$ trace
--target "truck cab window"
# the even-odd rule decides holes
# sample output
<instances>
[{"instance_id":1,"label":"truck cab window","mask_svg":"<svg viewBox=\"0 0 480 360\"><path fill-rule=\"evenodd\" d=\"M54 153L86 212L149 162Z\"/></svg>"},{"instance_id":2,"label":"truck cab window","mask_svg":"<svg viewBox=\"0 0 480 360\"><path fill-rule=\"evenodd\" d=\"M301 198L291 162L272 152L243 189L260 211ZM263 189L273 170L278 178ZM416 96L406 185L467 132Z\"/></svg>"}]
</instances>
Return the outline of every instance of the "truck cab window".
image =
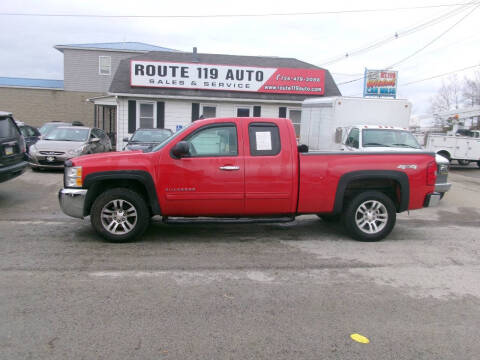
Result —
<instances>
[{"instance_id":1,"label":"truck cab window","mask_svg":"<svg viewBox=\"0 0 480 360\"><path fill-rule=\"evenodd\" d=\"M249 126L249 131L250 153L253 156L271 156L279 154L281 149L281 145L279 131L278 127L272 123L251 123Z\"/></svg>"},{"instance_id":2,"label":"truck cab window","mask_svg":"<svg viewBox=\"0 0 480 360\"><path fill-rule=\"evenodd\" d=\"M235 125L228 125L218 126L201 129L185 140L189 143L190 156L194 157L217 156L238 156L238 150L237 133Z\"/></svg>"},{"instance_id":3,"label":"truck cab window","mask_svg":"<svg viewBox=\"0 0 480 360\"><path fill-rule=\"evenodd\" d=\"M353 128L350 132L345 143L345 145L350 147L357 148L359 147L359 129L355 128Z\"/></svg>"}]
</instances>

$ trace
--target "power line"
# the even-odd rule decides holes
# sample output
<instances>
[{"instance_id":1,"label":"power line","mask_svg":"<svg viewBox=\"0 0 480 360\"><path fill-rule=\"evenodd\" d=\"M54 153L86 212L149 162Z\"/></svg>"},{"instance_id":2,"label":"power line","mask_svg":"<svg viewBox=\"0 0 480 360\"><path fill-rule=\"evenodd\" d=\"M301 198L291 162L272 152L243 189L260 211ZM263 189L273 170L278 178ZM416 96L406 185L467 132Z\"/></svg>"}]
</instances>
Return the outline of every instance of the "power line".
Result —
<instances>
[{"instance_id":1,"label":"power line","mask_svg":"<svg viewBox=\"0 0 480 360\"><path fill-rule=\"evenodd\" d=\"M480 5L476 5L478 6L473 7L473 9L447 29L440 34L425 45L408 56L393 64L386 68L389 69L411 58L419 53L438 40L450 31L464 20L476 10Z\"/></svg>"},{"instance_id":2,"label":"power line","mask_svg":"<svg viewBox=\"0 0 480 360\"><path fill-rule=\"evenodd\" d=\"M93 18L172 18L176 19L183 18L219 18L226 17L230 18L239 17L261 17L284 16L324 15L341 14L370 13L377 12L387 12L409 10L416 10L460 6L472 4L472 2L467 3L442 4L408 7L362 9L340 10L309 12L268 13L254 14L217 14L195 15L113 15L91 14L74 14L70 13L64 14L42 13L27 13L5 12L0 13L0 16L14 16L37 17L70 17Z\"/></svg>"},{"instance_id":3,"label":"power line","mask_svg":"<svg viewBox=\"0 0 480 360\"><path fill-rule=\"evenodd\" d=\"M468 13L440 34L430 41L425 45L408 56L387 67L386 68L386 69L390 69L395 66L411 58L416 55L429 46L442 37L447 33L450 31L464 20L476 10L480 5L476 5ZM365 79L365 75L361 77L347 81L337 84L339 86L359 81Z\"/></svg>"},{"instance_id":4,"label":"power line","mask_svg":"<svg viewBox=\"0 0 480 360\"><path fill-rule=\"evenodd\" d=\"M430 77L412 81L405 83L397 85L400 86L408 86L413 84L422 82L449 75L462 72L471 69L478 67L480 67L480 64L478 64L470 66L444 73L431 76ZM351 96L359 96L363 95L363 93L359 93L355 95L348 95Z\"/></svg>"},{"instance_id":5,"label":"power line","mask_svg":"<svg viewBox=\"0 0 480 360\"><path fill-rule=\"evenodd\" d=\"M391 41L396 40L401 37L405 37L412 34L439 23L452 17L462 12L472 5L478 5L478 1L465 4L453 10L447 12L439 16L419 24L394 33L394 34L364 46L341 54L331 58L322 63L320 66L330 65L331 64L375 49Z\"/></svg>"},{"instance_id":6,"label":"power line","mask_svg":"<svg viewBox=\"0 0 480 360\"><path fill-rule=\"evenodd\" d=\"M480 64L475 64L477 65L470 66L460 69L454 70L450 72L445 73L436 75L426 78L418 80L415 80L407 83L401 84L398 85L401 86L406 86L417 83L433 79L456 73L463 72L463 71L478 67L480 67Z\"/></svg>"}]
</instances>

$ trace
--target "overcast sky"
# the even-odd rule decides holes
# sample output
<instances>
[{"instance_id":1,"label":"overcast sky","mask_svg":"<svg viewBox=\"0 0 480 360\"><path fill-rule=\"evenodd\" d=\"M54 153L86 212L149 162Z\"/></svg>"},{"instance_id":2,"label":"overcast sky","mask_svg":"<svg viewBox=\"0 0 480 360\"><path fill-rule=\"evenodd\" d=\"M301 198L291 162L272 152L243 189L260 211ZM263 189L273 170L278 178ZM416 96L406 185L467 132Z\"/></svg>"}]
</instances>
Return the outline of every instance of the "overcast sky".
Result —
<instances>
[{"instance_id":1,"label":"overcast sky","mask_svg":"<svg viewBox=\"0 0 480 360\"><path fill-rule=\"evenodd\" d=\"M338 84L362 77L365 68L383 69L409 56L439 37L422 51L393 68L399 72L398 96L412 101L415 114L428 112L430 98L441 85L442 77L405 86L404 84L475 65L480 64L479 30L480 7L442 36L441 35L468 13L473 7L463 8L456 15L406 36L405 31L463 6L458 6L383 12L375 12L257 17L193 18L96 18L0 16L0 44L2 51L0 58L0 76L63 79L63 54L53 49L53 45L105 42L137 41L187 51L196 46L201 53L210 53L291 57L329 69ZM138 0L129 2L105 0L99 1L17 1L1 1L0 13L94 14L99 15L196 15L286 13L413 7L444 4L468 3L472 0L384 1L338 1L328 2L299 0L291 2L244 0L240 2L220 1L146 1ZM373 50L328 64L329 60L372 44L376 41L389 38L396 33L399 37ZM343 96L362 96L363 81L358 81L339 86ZM471 75L477 68L457 73L460 79Z\"/></svg>"}]
</instances>

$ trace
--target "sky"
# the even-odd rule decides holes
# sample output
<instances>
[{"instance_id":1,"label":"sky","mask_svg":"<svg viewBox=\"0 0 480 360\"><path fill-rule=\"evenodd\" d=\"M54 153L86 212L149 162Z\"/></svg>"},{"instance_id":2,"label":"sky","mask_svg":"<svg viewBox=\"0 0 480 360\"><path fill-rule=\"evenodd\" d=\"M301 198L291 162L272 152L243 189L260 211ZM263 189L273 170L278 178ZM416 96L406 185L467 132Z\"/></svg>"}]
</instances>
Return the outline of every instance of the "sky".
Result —
<instances>
[{"instance_id":1,"label":"sky","mask_svg":"<svg viewBox=\"0 0 480 360\"><path fill-rule=\"evenodd\" d=\"M220 1L150 1L139 0L128 2L114 0L90 1L19 0L0 2L0 76L63 79L63 54L52 47L60 44L135 41L186 51L196 47L200 53L291 57L322 67L330 71L344 96L362 96L363 81L341 84L362 77L365 69L383 69L402 61L391 69L398 71L398 97L409 99L413 105L413 114L428 114L431 98L449 75L420 82L416 81L480 64L480 34L478 30L480 7L467 16L475 5L457 5L471 3L473 0L359 1L340 0L333 2L299 0L291 2L244 0L240 2ZM140 18L56 17L8 16L3 13L77 14L92 15L142 15L181 16L297 13L297 15L228 17ZM398 10L299 15L303 13L354 10L376 10L393 8ZM382 46L356 54L355 50L363 49L381 40L386 40ZM472 76L478 67L456 73L459 79ZM437 22L413 31L408 31L442 16ZM416 7L408 11L397 8ZM419 9L424 5L438 7ZM448 14L457 9L456 13Z\"/></svg>"}]
</instances>

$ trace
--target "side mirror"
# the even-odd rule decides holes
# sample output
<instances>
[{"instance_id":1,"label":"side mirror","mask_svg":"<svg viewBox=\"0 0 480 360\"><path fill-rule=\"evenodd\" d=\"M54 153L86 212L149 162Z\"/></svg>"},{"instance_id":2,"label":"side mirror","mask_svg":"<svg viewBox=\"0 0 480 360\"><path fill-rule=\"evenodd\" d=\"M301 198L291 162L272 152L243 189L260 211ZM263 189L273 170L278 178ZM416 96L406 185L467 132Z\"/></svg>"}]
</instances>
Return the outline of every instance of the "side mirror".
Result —
<instances>
[{"instance_id":1,"label":"side mirror","mask_svg":"<svg viewBox=\"0 0 480 360\"><path fill-rule=\"evenodd\" d=\"M173 147L171 151L174 157L179 158L189 154L189 144L185 141L180 141Z\"/></svg>"},{"instance_id":2,"label":"side mirror","mask_svg":"<svg viewBox=\"0 0 480 360\"><path fill-rule=\"evenodd\" d=\"M343 129L341 127L337 127L335 133L335 143L340 144L342 141L343 133Z\"/></svg>"},{"instance_id":3,"label":"side mirror","mask_svg":"<svg viewBox=\"0 0 480 360\"><path fill-rule=\"evenodd\" d=\"M100 141L100 138L95 137L90 139L90 143L96 143Z\"/></svg>"},{"instance_id":4,"label":"side mirror","mask_svg":"<svg viewBox=\"0 0 480 360\"><path fill-rule=\"evenodd\" d=\"M297 146L298 152L301 153L307 153L309 151L309 147L308 146L304 144L301 144Z\"/></svg>"},{"instance_id":5,"label":"side mirror","mask_svg":"<svg viewBox=\"0 0 480 360\"><path fill-rule=\"evenodd\" d=\"M123 142L128 142L129 140L129 138L128 137L124 137L123 140Z\"/></svg>"}]
</instances>

